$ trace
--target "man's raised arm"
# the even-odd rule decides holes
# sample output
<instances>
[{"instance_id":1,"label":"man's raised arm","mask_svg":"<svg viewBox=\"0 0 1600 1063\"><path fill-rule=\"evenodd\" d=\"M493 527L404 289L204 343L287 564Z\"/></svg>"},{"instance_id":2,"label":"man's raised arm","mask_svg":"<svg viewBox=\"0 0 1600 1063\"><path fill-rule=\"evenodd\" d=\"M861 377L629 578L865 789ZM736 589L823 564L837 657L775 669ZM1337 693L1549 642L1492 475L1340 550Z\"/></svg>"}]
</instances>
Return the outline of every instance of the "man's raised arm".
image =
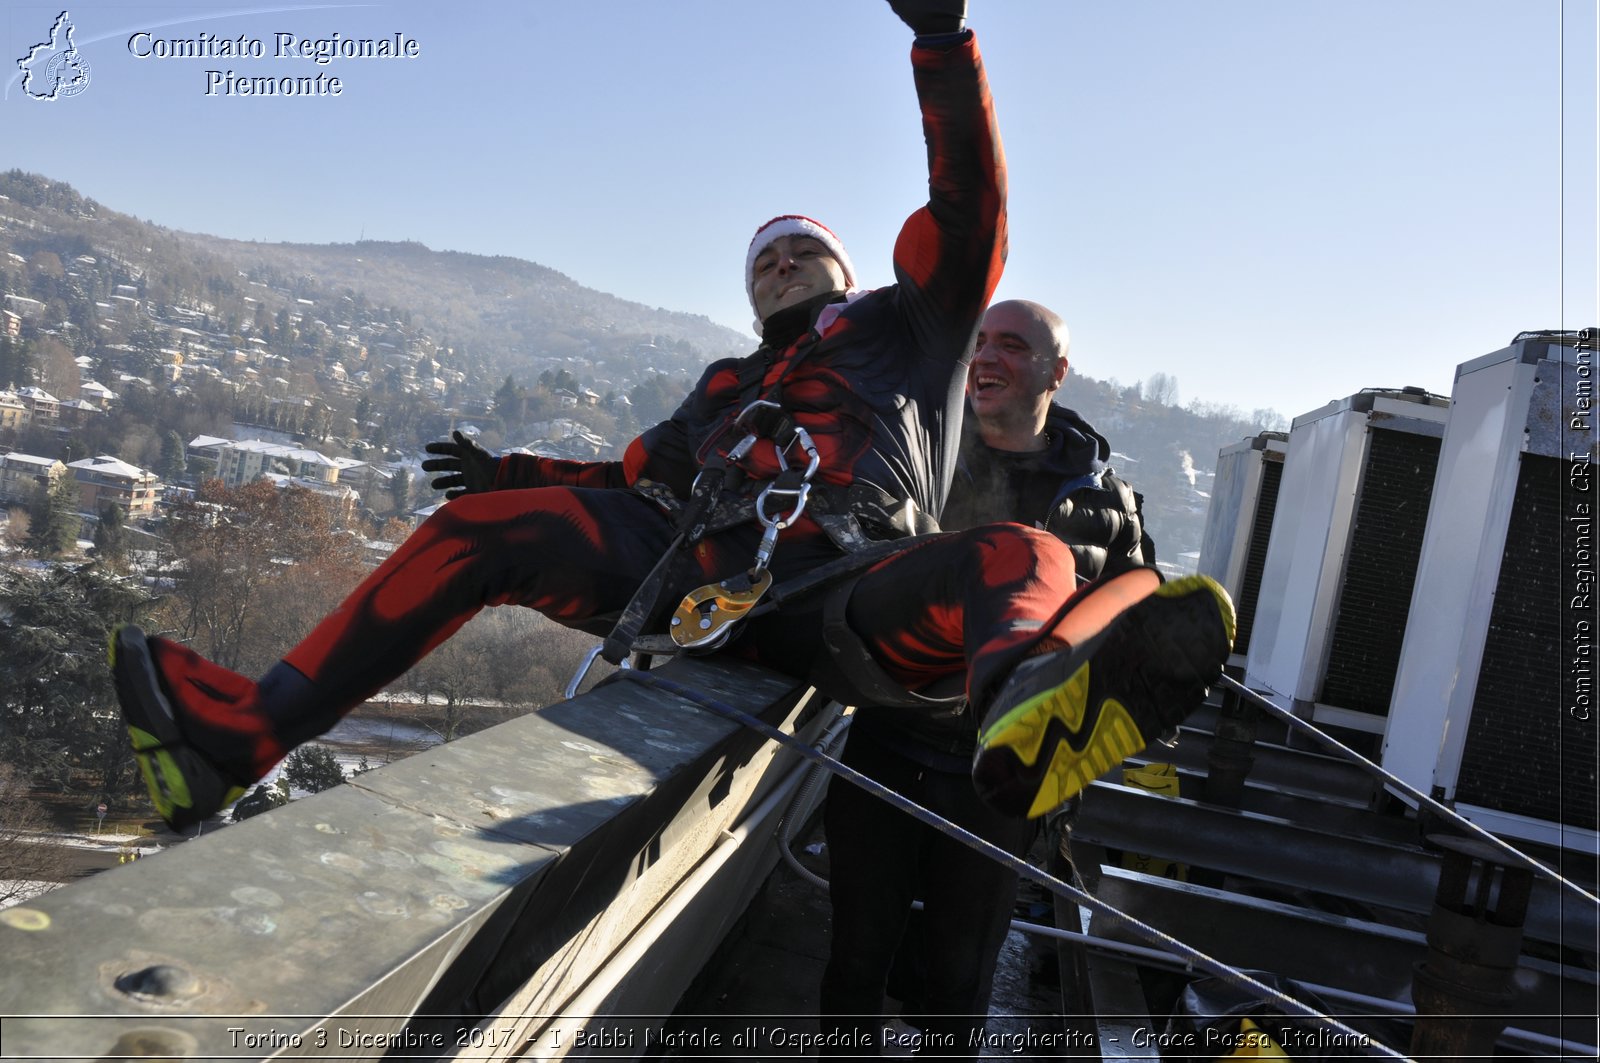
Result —
<instances>
[{"instance_id":1,"label":"man's raised arm","mask_svg":"<svg viewBox=\"0 0 1600 1063\"><path fill-rule=\"evenodd\" d=\"M992 102L975 37L964 25L965 0L889 0L892 10L917 33L912 60L929 159L929 202L909 217L896 242L894 260L903 311L928 355L956 360L964 353L1002 273L1006 250L1005 163Z\"/></svg>"}]
</instances>

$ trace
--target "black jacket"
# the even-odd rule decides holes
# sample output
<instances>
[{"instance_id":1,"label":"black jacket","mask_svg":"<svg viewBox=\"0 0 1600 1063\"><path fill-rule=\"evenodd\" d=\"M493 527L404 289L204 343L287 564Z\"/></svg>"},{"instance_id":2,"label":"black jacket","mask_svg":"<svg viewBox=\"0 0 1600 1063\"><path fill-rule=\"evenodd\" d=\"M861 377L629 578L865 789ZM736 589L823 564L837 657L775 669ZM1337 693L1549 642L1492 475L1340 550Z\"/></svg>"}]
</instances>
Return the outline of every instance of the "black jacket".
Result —
<instances>
[{"instance_id":1,"label":"black jacket","mask_svg":"<svg viewBox=\"0 0 1600 1063\"><path fill-rule=\"evenodd\" d=\"M1110 469L1110 444L1072 410L1052 404L1046 422L1047 447L1042 451L1021 453L998 451L981 442L970 410L966 419L956 473L940 524L944 530L958 530L995 521L1014 521L1049 531L1071 547L1080 577L1090 580L1154 562L1154 546L1144 529L1140 496Z\"/></svg>"},{"instance_id":2,"label":"black jacket","mask_svg":"<svg viewBox=\"0 0 1600 1063\"><path fill-rule=\"evenodd\" d=\"M1155 562L1154 544L1144 530L1140 496L1110 470L1110 444L1072 410L1052 404L1046 423L1047 446L1043 451L1020 453L994 450L982 442L969 409L955 475L940 525L946 531L999 521L1012 521L1048 530L1071 548L1079 577L1091 580ZM924 710L878 707L861 710L852 728L884 746L927 767L950 772L967 772L974 748L977 722L968 706L957 714L933 715Z\"/></svg>"}]
</instances>

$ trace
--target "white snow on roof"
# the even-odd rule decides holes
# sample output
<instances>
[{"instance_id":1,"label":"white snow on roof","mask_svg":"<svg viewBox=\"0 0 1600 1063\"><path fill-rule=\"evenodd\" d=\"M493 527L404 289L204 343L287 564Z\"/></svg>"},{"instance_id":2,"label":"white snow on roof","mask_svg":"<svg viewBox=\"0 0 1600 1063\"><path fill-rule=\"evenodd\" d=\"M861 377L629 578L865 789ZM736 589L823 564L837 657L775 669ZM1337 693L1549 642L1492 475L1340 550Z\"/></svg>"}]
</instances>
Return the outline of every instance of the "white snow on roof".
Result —
<instances>
[{"instance_id":1,"label":"white snow on roof","mask_svg":"<svg viewBox=\"0 0 1600 1063\"><path fill-rule=\"evenodd\" d=\"M152 475L131 464L109 455L102 455L91 458L82 459L68 464L69 468L88 470L122 478L140 479Z\"/></svg>"}]
</instances>

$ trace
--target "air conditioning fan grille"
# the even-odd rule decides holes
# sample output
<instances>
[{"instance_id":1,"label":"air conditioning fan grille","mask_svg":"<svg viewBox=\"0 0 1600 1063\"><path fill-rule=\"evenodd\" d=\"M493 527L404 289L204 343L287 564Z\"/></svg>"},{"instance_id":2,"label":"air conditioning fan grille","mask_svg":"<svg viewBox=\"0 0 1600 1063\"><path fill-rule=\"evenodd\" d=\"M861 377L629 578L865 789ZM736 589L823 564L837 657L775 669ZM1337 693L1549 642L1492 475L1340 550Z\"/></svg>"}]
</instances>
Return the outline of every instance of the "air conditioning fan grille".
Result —
<instances>
[{"instance_id":1,"label":"air conditioning fan grille","mask_svg":"<svg viewBox=\"0 0 1600 1063\"><path fill-rule=\"evenodd\" d=\"M1373 430L1354 520L1320 701L1342 708L1382 716L1388 714L1442 442L1436 437L1392 430Z\"/></svg>"},{"instance_id":2,"label":"air conditioning fan grille","mask_svg":"<svg viewBox=\"0 0 1600 1063\"><path fill-rule=\"evenodd\" d=\"M1243 654L1247 652L1260 589L1282 475L1283 461L1264 460L1259 490L1250 533L1250 537L1241 584L1239 600L1236 604L1236 634L1233 651Z\"/></svg>"},{"instance_id":3,"label":"air conditioning fan grille","mask_svg":"<svg viewBox=\"0 0 1600 1063\"><path fill-rule=\"evenodd\" d=\"M1597 728L1592 707L1589 720L1578 720L1567 710L1576 703L1580 673L1563 651L1564 618L1592 620L1593 610L1573 612L1568 608L1578 588L1570 557L1563 557L1563 532L1575 533L1573 522L1565 521L1560 499L1567 467L1560 459L1523 455L1455 794L1459 801L1546 821L1596 830ZM1584 662L1591 706L1594 661Z\"/></svg>"}]
</instances>

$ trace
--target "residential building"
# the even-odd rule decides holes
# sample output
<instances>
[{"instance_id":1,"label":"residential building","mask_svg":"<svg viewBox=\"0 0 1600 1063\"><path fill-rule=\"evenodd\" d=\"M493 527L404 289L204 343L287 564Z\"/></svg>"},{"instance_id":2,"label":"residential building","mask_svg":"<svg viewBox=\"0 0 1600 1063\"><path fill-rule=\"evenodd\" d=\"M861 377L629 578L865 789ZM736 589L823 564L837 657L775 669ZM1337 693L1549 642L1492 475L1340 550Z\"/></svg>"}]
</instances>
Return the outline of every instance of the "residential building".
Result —
<instances>
[{"instance_id":1,"label":"residential building","mask_svg":"<svg viewBox=\"0 0 1600 1063\"><path fill-rule=\"evenodd\" d=\"M33 386L28 386L16 390L17 397L29 408L32 422L40 424L53 425L60 421L60 403L57 398L40 388Z\"/></svg>"},{"instance_id":2,"label":"residential building","mask_svg":"<svg viewBox=\"0 0 1600 1063\"><path fill-rule=\"evenodd\" d=\"M0 501L27 503L33 500L39 486L51 484L67 473L66 467L60 460L13 452L0 455Z\"/></svg>"},{"instance_id":3,"label":"residential building","mask_svg":"<svg viewBox=\"0 0 1600 1063\"><path fill-rule=\"evenodd\" d=\"M231 487L238 487L270 473L330 484L338 483L340 463L317 452L289 445L256 440L230 441L216 447L217 457L216 475ZM190 443L191 451L196 443Z\"/></svg>"},{"instance_id":4,"label":"residential building","mask_svg":"<svg viewBox=\"0 0 1600 1063\"><path fill-rule=\"evenodd\" d=\"M94 417L101 415L104 411L94 403L83 399L63 400L59 403L59 420L61 425L65 427L77 427L81 426Z\"/></svg>"},{"instance_id":5,"label":"residential building","mask_svg":"<svg viewBox=\"0 0 1600 1063\"><path fill-rule=\"evenodd\" d=\"M353 521L361 496L356 490L343 484L331 483L317 479L269 473L265 476L280 489L298 488L308 491L322 499L330 508L336 525L341 526L347 525Z\"/></svg>"},{"instance_id":6,"label":"residential building","mask_svg":"<svg viewBox=\"0 0 1600 1063\"><path fill-rule=\"evenodd\" d=\"M118 395L107 387L93 380L89 380L81 384L79 390L81 399L96 403L101 409L105 409L118 399Z\"/></svg>"},{"instance_id":7,"label":"residential building","mask_svg":"<svg viewBox=\"0 0 1600 1063\"><path fill-rule=\"evenodd\" d=\"M117 505L130 520L152 516L160 493L160 480L155 474L108 455L101 455L69 463L67 467L79 482L83 512L96 513L104 503Z\"/></svg>"},{"instance_id":8,"label":"residential building","mask_svg":"<svg viewBox=\"0 0 1600 1063\"><path fill-rule=\"evenodd\" d=\"M28 425L31 419L31 409L13 392L0 390L0 436L8 436Z\"/></svg>"}]
</instances>

